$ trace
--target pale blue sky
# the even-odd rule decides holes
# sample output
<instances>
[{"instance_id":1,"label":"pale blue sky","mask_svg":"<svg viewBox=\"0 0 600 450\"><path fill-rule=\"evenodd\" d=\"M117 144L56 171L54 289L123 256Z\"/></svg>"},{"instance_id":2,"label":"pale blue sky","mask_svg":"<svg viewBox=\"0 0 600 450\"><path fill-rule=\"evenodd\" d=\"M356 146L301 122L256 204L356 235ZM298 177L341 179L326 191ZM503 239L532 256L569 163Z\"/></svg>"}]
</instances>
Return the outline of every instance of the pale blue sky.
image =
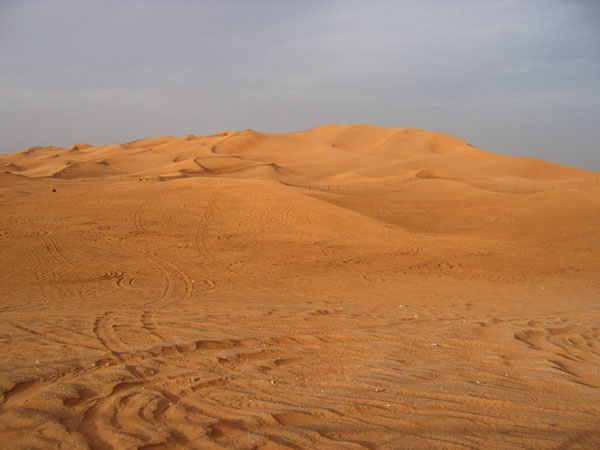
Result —
<instances>
[{"instance_id":1,"label":"pale blue sky","mask_svg":"<svg viewBox=\"0 0 600 450\"><path fill-rule=\"evenodd\" d=\"M399 128L414 127L449 133L484 149L503 154L530 156L600 171L600 1L531 0L311 1L274 0L216 1L114 1L56 0L50 1L0 0L0 153L9 153L29 146L116 143L158 135L210 134L225 129L252 129L271 132L295 131L326 123L365 123Z\"/></svg>"}]
</instances>

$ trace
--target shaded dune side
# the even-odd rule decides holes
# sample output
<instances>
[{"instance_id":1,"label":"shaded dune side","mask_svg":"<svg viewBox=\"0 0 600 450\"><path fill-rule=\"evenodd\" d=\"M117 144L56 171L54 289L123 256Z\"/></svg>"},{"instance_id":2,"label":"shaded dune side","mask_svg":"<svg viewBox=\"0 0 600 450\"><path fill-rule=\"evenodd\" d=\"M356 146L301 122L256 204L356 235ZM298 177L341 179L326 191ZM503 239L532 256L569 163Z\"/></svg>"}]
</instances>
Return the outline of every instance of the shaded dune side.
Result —
<instances>
[{"instance_id":1,"label":"shaded dune side","mask_svg":"<svg viewBox=\"0 0 600 450\"><path fill-rule=\"evenodd\" d=\"M453 180L457 181L465 179L447 171L440 169L432 169L426 168L428 169L423 169L419 171L415 174L415 177L421 179L438 179Z\"/></svg>"},{"instance_id":2,"label":"shaded dune side","mask_svg":"<svg viewBox=\"0 0 600 450\"><path fill-rule=\"evenodd\" d=\"M53 177L67 179L90 178L97 178L99 177L115 175L116 171L109 165L103 162L83 162L79 163L73 163L55 173Z\"/></svg>"}]
</instances>

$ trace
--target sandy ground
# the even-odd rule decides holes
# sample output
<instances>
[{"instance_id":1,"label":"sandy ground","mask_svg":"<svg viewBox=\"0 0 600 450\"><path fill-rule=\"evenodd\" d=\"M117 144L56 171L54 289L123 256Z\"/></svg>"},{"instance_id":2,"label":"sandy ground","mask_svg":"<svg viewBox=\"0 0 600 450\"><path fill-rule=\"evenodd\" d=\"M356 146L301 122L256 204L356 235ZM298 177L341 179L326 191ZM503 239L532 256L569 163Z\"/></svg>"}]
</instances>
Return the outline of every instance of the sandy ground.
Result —
<instances>
[{"instance_id":1,"label":"sandy ground","mask_svg":"<svg viewBox=\"0 0 600 450\"><path fill-rule=\"evenodd\" d=\"M493 155L450 136L410 129L331 125L281 136L245 130L206 137L154 138L121 145L34 148L0 158L0 353L0 444L2 448L192 449L361 448L375 449L422 448L599 448L600 440L600 174L534 160Z\"/></svg>"}]
</instances>

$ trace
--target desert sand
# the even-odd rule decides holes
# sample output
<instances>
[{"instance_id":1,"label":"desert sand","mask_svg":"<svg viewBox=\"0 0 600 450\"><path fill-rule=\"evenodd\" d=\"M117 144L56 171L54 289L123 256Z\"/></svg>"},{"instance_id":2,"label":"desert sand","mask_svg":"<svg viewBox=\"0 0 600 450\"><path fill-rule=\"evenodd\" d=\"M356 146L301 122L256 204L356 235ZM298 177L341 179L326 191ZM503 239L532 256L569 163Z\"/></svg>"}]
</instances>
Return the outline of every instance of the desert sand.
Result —
<instances>
[{"instance_id":1,"label":"desert sand","mask_svg":"<svg viewBox=\"0 0 600 450\"><path fill-rule=\"evenodd\" d=\"M415 129L394 129L363 125L327 125L306 131L283 134L227 131L210 136L157 137L116 145L29 148L0 158L0 351L0 448L184 449L262 449L535 448L600 448L600 174L532 159L494 155L448 135Z\"/></svg>"}]
</instances>

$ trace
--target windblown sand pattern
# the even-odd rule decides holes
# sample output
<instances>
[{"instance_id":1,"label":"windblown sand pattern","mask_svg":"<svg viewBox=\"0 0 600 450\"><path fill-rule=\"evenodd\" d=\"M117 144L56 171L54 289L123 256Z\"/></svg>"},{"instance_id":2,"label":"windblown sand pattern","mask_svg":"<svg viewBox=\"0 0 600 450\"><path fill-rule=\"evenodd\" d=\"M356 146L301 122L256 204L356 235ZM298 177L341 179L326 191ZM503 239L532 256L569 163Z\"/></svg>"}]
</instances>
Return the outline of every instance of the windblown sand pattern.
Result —
<instances>
[{"instance_id":1,"label":"windblown sand pattern","mask_svg":"<svg viewBox=\"0 0 600 450\"><path fill-rule=\"evenodd\" d=\"M1 448L192 449L360 448L375 449L420 448L600 448L600 174L530 159L498 156L446 135L412 129L391 129L362 125L328 125L297 133L222 132L214 136L146 139L121 145L32 148L0 158L0 252L3 262L0 277L0 444Z\"/></svg>"}]
</instances>

